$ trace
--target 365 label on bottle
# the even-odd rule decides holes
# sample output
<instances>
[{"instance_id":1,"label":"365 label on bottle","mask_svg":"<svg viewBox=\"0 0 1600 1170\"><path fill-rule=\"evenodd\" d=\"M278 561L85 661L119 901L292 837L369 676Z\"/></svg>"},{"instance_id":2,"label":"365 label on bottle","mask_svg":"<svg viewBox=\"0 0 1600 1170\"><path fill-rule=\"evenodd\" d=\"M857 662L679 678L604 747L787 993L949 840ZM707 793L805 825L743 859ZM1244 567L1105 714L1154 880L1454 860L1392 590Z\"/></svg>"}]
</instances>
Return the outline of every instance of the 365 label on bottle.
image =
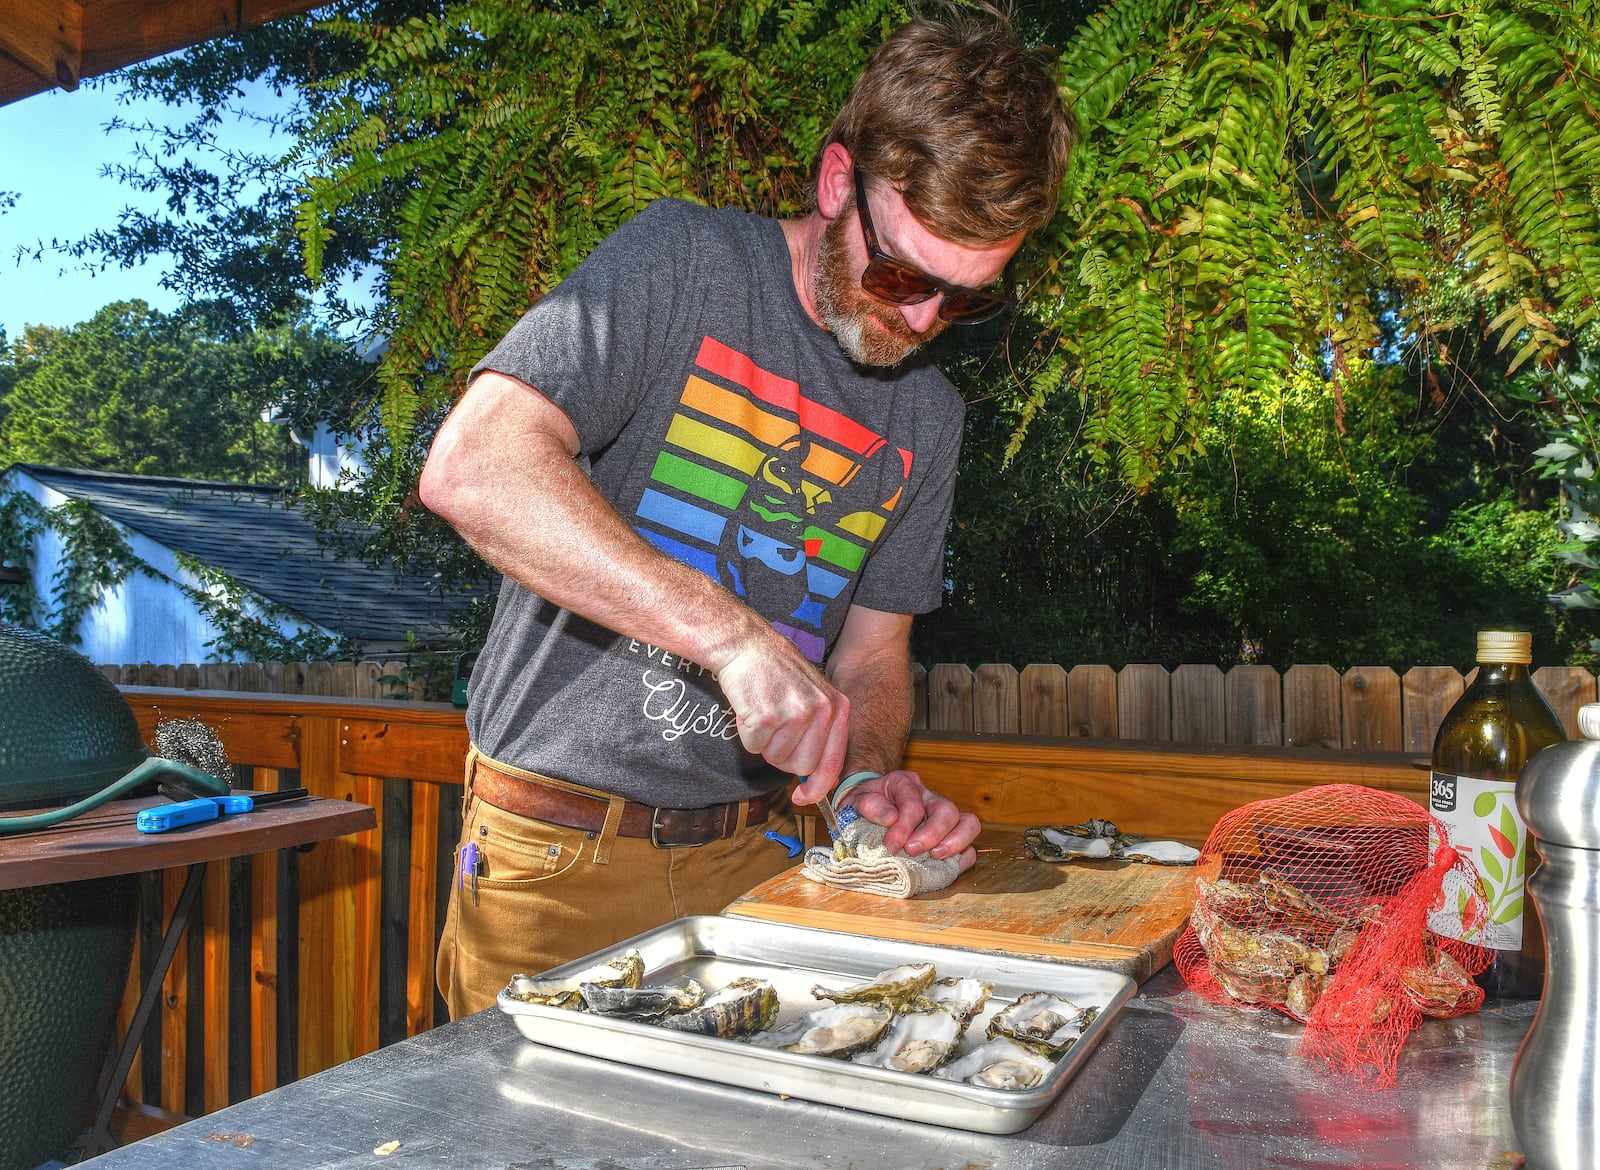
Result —
<instances>
[{"instance_id":1,"label":"365 label on bottle","mask_svg":"<svg viewBox=\"0 0 1600 1170\"><path fill-rule=\"evenodd\" d=\"M1528 853L1528 832L1514 802L1515 783L1432 772L1430 780L1429 809L1444 826L1455 851L1470 861L1476 873L1476 888L1453 871L1444 882L1444 904L1430 915L1429 927L1440 935L1491 948L1513 950L1521 948Z\"/></svg>"}]
</instances>

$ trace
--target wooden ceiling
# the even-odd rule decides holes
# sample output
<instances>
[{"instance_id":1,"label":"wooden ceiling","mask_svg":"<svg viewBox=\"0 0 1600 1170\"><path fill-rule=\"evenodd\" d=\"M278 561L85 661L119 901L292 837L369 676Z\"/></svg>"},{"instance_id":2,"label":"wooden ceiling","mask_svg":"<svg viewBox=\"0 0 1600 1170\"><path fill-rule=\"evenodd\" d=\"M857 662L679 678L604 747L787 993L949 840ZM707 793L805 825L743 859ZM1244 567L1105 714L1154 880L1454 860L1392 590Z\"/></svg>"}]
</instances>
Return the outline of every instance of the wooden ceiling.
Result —
<instances>
[{"instance_id":1,"label":"wooden ceiling","mask_svg":"<svg viewBox=\"0 0 1600 1170\"><path fill-rule=\"evenodd\" d=\"M80 81L227 34L315 8L328 0L0 0L0 105L57 87L74 90Z\"/></svg>"}]
</instances>

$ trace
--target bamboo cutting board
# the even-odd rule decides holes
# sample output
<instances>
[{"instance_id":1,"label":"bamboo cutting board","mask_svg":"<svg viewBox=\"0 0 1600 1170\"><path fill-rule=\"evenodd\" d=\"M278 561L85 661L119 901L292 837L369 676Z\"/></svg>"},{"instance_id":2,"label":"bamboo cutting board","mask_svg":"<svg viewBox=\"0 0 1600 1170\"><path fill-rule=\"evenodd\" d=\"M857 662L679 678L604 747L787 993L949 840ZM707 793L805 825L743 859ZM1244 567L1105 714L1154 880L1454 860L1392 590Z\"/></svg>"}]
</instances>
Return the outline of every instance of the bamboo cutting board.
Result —
<instances>
[{"instance_id":1,"label":"bamboo cutting board","mask_svg":"<svg viewBox=\"0 0 1600 1170\"><path fill-rule=\"evenodd\" d=\"M904 900L837 889L810 880L798 866L760 885L725 909L726 914L847 933L1063 960L1125 973L1141 983L1170 962L1173 944L1186 923L1193 904L1195 869L1126 862L1045 863L1034 860L1023 847L1021 829L989 828L979 837L979 863L944 890Z\"/></svg>"}]
</instances>

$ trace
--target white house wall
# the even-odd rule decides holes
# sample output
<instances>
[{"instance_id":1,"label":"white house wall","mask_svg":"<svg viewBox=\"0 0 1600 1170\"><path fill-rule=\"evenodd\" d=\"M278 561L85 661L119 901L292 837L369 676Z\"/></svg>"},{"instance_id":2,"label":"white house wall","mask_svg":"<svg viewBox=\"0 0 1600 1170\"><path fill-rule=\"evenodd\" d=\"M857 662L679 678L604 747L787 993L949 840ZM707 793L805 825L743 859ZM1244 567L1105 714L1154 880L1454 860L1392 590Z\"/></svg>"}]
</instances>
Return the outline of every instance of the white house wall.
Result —
<instances>
[{"instance_id":1,"label":"white house wall","mask_svg":"<svg viewBox=\"0 0 1600 1170\"><path fill-rule=\"evenodd\" d=\"M201 663L221 660L218 654L206 645L220 633L177 583L199 585L193 575L179 565L175 551L123 526L115 525L137 558L156 572L155 577L135 569L122 583L107 591L80 621L75 649L97 664L159 663ZM54 614L52 581L66 554L63 540L53 529L46 528L34 545L33 591ZM20 472L13 475L11 486L29 495L47 509L59 507L68 497ZM269 618L288 637L314 625L308 622Z\"/></svg>"}]
</instances>

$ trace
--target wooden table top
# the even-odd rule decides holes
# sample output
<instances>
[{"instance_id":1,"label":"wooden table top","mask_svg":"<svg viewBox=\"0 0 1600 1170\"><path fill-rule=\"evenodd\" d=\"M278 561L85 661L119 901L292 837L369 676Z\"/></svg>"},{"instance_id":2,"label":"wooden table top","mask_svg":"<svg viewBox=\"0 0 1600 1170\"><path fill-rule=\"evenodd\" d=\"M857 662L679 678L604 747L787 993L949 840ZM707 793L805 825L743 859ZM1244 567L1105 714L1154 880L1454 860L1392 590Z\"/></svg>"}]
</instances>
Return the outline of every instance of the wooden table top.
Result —
<instances>
[{"instance_id":1,"label":"wooden table top","mask_svg":"<svg viewBox=\"0 0 1600 1170\"><path fill-rule=\"evenodd\" d=\"M168 803L163 796L155 795L110 802L60 825L23 834L0 837L0 891L169 868L297 846L377 827L376 813L371 807L343 800L307 798L160 833L140 833L134 825L138 810Z\"/></svg>"}]
</instances>

